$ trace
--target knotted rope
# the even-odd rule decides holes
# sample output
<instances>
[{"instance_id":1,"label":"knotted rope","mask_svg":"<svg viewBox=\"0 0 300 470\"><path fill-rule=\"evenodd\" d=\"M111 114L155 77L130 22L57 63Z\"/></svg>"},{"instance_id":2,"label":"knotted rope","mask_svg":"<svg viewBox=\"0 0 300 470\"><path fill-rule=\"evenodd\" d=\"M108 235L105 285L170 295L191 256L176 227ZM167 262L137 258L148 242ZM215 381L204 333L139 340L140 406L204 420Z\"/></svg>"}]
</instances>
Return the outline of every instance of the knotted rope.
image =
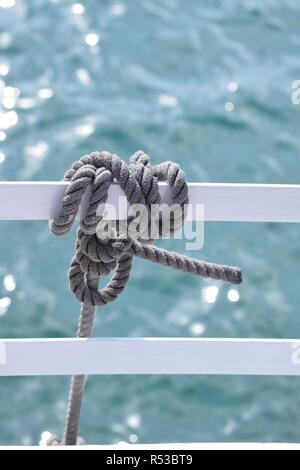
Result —
<instances>
[{"instance_id":1,"label":"knotted rope","mask_svg":"<svg viewBox=\"0 0 300 470\"><path fill-rule=\"evenodd\" d=\"M127 284L132 266L133 257L138 257L168 267L195 275L238 284L242 281L241 271L237 268L209 263L191 258L153 246L151 243L165 234L161 216L157 217L155 236L143 238L153 220L148 218L148 223L141 229L142 223L136 225L140 230L138 238L123 233L119 228L114 236L99 237L98 228L103 221L104 207L108 197L108 190L113 181L117 181L124 192L130 207L138 205L144 207L144 215L153 215L150 208L159 206L161 202L158 183L162 181L167 182L170 188L172 201L180 210L175 210L170 219L170 235L174 234L184 223L188 201L188 189L184 173L178 165L168 161L154 166L150 165L148 157L142 152L138 152L131 157L131 164L128 165L117 156L107 152L95 152L76 161L65 175L64 180L69 182L62 204L59 216L49 222L50 230L56 235L63 235L71 229L87 188L91 191L88 209L77 232L76 253L71 262L69 273L70 288L81 303L81 310L77 336L85 338L92 336L96 306L102 306L115 300L121 293ZM64 445L76 445L84 389L86 376L74 376L72 380L64 440ZM104 288L98 290L99 278L113 272L112 278ZM55 445L59 443L57 437L48 435L47 445Z\"/></svg>"}]
</instances>

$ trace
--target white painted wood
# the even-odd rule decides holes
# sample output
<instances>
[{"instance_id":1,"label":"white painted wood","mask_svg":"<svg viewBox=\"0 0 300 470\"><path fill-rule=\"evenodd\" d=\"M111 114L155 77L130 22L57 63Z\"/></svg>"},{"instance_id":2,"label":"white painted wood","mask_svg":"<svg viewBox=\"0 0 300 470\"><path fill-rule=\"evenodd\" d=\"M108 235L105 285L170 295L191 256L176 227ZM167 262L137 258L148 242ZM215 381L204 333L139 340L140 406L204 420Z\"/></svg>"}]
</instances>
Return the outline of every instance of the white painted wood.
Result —
<instances>
[{"instance_id":1,"label":"white painted wood","mask_svg":"<svg viewBox=\"0 0 300 470\"><path fill-rule=\"evenodd\" d=\"M300 340L244 339L208 339L168 338L108 339L92 338L94 339L55 339L1 340L2 350L5 349L5 361L0 362L0 376L19 376L92 374L202 374L215 375L281 375L300 376Z\"/></svg>"},{"instance_id":2,"label":"white painted wood","mask_svg":"<svg viewBox=\"0 0 300 470\"><path fill-rule=\"evenodd\" d=\"M202 214L197 214L197 205L204 204L204 216L207 221L289 222L300 222L300 185L278 185L193 183L189 183L190 205L188 220L201 219ZM0 220L46 220L58 214L59 208L67 183L63 182L0 182ZM117 217L121 219L126 218L127 207L123 197L119 208L119 203L122 192L118 184L112 184L109 193L109 203L118 210L116 214L107 213L109 218ZM161 183L160 188L163 201L167 201L169 197L169 190L166 184Z\"/></svg>"}]
</instances>

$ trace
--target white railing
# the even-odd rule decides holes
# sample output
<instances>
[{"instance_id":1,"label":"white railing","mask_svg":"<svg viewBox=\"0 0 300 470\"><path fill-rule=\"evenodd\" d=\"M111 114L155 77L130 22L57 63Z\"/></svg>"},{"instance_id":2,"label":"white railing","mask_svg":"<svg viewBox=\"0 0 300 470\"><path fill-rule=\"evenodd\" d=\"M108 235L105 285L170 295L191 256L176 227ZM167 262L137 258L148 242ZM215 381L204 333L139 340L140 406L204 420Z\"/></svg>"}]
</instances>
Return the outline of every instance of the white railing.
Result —
<instances>
[{"instance_id":1,"label":"white railing","mask_svg":"<svg viewBox=\"0 0 300 470\"><path fill-rule=\"evenodd\" d=\"M266 375L300 375L300 340L244 339L232 339L148 338L128 339L122 338L106 339L94 338L90 339L38 339L0 340L0 376L96 374L211 374ZM208 221L300 222L300 185L203 184L190 183L190 219L196 217L195 206L201 203L204 207L204 218ZM2 182L0 186L0 220L46 220L57 214L67 183L61 182ZM117 218L124 218L126 214L126 203L119 206L120 186L113 184L109 192L109 202L117 209ZM160 188L163 200L168 200L168 187L162 183Z\"/></svg>"}]
</instances>

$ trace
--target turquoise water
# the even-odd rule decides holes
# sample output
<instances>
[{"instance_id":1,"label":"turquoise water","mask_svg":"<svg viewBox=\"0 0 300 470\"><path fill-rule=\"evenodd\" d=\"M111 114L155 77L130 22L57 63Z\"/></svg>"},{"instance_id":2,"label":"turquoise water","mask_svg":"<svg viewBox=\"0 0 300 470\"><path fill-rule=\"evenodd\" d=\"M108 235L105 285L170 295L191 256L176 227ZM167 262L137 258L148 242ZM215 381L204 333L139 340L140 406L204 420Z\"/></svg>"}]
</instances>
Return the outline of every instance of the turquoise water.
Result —
<instances>
[{"instance_id":1,"label":"turquoise water","mask_svg":"<svg viewBox=\"0 0 300 470\"><path fill-rule=\"evenodd\" d=\"M299 125L300 107L291 103L291 83L300 78L299 1L172 0L84 1L85 8L75 7L67 0L17 0L13 7L13 0L0 0L0 86L1 110L7 114L0 114L0 180L58 180L75 159L93 150L111 150L126 158L138 148L145 149L154 163L171 158L182 165L190 181L269 183L299 183L300 151ZM300 336L299 293L300 229L298 225L211 223L205 226L205 247L196 256L217 262L238 264L244 271L245 283L228 296L229 286L190 277L137 261L129 287L118 301L98 313L95 334L101 336L158 336L253 337L287 338ZM120 377L92 377L87 384L81 432L89 443L196 441L300 441L300 379L294 378L136 376ZM73 252L74 233L59 239L51 236L44 222L0 222L0 337L72 337L75 333L79 306L67 286L66 271ZM0 381L0 444L38 443L40 432L47 429L61 435L69 383L68 377L52 378L5 378ZM184 241L164 242L169 248L184 251ZM220 290L212 303L207 303L211 285Z\"/></svg>"}]
</instances>

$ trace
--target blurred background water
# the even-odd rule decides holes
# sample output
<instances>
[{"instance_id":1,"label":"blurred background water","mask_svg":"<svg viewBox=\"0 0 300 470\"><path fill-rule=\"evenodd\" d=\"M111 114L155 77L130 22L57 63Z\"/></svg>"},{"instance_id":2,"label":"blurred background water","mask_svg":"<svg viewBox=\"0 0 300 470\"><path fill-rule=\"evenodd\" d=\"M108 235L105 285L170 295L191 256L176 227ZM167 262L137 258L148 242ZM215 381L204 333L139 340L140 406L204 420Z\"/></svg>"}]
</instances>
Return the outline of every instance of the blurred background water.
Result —
<instances>
[{"instance_id":1,"label":"blurred background water","mask_svg":"<svg viewBox=\"0 0 300 470\"><path fill-rule=\"evenodd\" d=\"M300 3L296 0L244 0L129 0L89 0L79 3L66 0L0 0L0 180L58 180L75 159L94 150L110 150L126 158L140 147L150 154L153 163L169 158L182 165L190 181L273 183L299 183L299 125L300 107L291 103L291 82L300 78L299 53ZM195 255L212 261L240 265L244 271L245 283L236 289L224 284L193 278L140 261L136 262L130 285L118 301L98 313L95 334L101 336L300 337L299 287L300 239L299 225L206 223L204 249ZM136 376L120 377L90 377L86 390L81 433L89 443L203 441L300 441L300 379L294 378ZM79 305L68 289L66 273L73 250L74 234L58 239L49 234L46 222L0 222L0 337L70 337L75 335ZM45 428L62 435L69 378L2 378L0 382L0 444L32 444L38 442L40 434ZM169 241L167 247L184 251L184 241Z\"/></svg>"}]
</instances>

